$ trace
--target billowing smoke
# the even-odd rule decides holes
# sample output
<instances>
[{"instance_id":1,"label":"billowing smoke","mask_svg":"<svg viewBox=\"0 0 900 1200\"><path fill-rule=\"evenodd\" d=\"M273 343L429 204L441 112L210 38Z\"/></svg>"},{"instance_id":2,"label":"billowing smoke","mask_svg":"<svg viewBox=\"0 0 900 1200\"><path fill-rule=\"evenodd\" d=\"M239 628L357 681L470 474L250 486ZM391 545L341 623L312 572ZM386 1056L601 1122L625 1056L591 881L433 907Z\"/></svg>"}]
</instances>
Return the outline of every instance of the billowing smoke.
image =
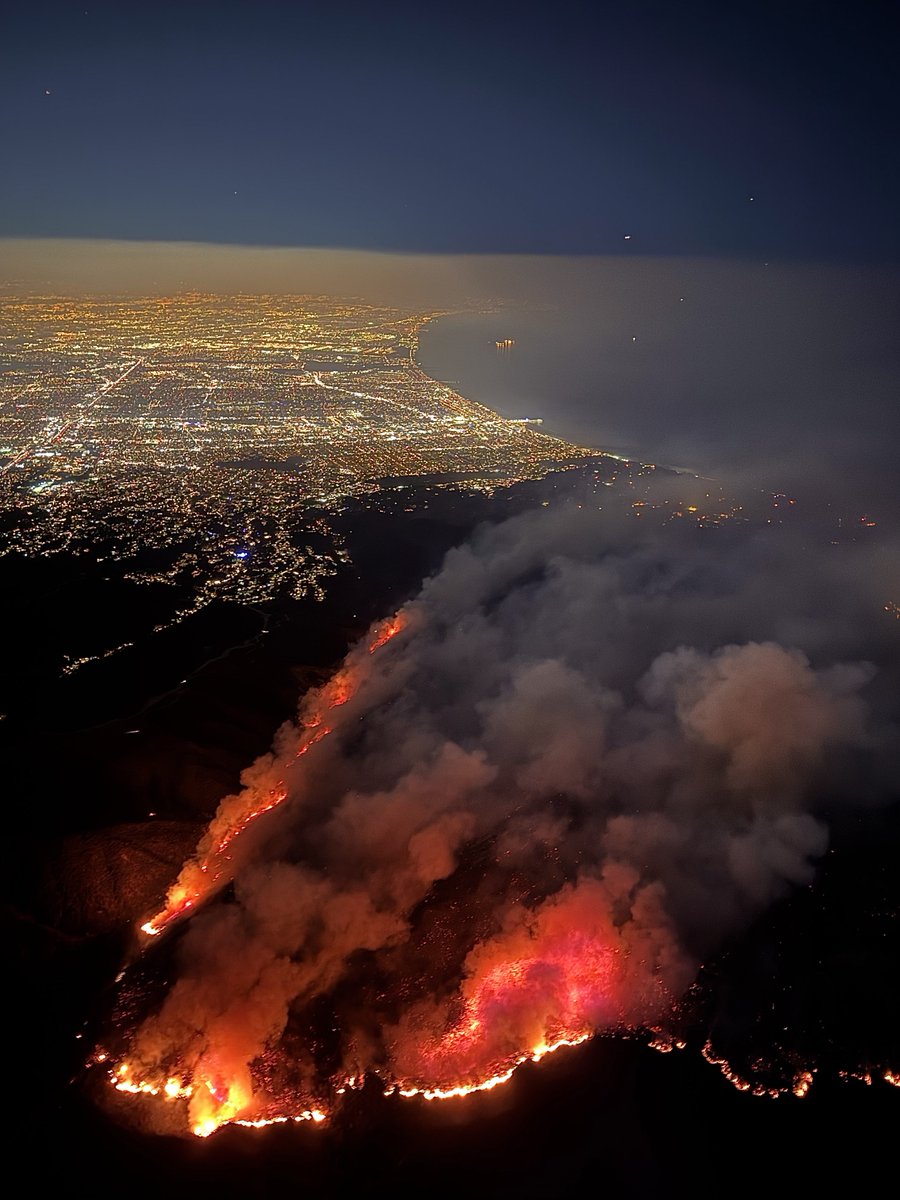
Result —
<instances>
[{"instance_id":1,"label":"billowing smoke","mask_svg":"<svg viewBox=\"0 0 900 1200\"><path fill-rule=\"evenodd\" d=\"M205 878L210 892L232 882L194 915L178 946L176 978L158 1009L135 1030L126 1074L190 1091L191 1125L206 1133L225 1120L287 1114L374 1072L390 1087L436 1094L488 1084L527 1058L601 1030L645 1028L664 1023L705 957L777 896L810 879L828 840L820 809L877 789L877 761L886 735L875 727L864 694L874 686L875 668L864 661L835 661L833 650L854 650L842 617L822 616L823 579L803 572L791 548L721 538L711 549L702 530L664 537L573 507L511 519L452 552L387 634L376 632L353 649L333 682L304 699L298 721L279 730L274 749L245 773L242 795L228 798L186 878ZM285 800L230 842L226 831L282 796Z\"/></svg>"}]
</instances>

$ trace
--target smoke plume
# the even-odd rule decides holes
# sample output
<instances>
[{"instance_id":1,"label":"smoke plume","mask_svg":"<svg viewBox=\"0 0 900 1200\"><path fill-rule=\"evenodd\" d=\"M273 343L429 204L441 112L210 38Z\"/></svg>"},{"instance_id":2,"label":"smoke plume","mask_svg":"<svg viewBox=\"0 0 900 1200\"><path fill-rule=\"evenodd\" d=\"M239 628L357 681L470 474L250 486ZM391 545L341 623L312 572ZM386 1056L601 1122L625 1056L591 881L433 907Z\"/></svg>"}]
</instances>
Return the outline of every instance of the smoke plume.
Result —
<instances>
[{"instance_id":1,"label":"smoke plume","mask_svg":"<svg viewBox=\"0 0 900 1200\"><path fill-rule=\"evenodd\" d=\"M665 1021L706 956L774 899L809 879L828 839L820 808L870 791L884 739L865 700L876 670L865 661L835 661L832 650L854 651L843 620L808 603L823 585L792 558L793 549L722 541L711 551L702 534L665 537L574 508L530 514L487 529L450 555L397 620L356 645L333 681L304 698L298 719L279 730L273 750L244 773L242 794L227 799L179 884L182 901L198 878L197 910L178 943L176 978L156 1011L135 1029L124 1074L188 1092L193 1130L207 1133L226 1120L291 1115L374 1073L388 1086L434 1096L492 1084L522 1061L600 1031L651 1027ZM771 604L759 604L760 562L766 555ZM252 825L246 816L273 808Z\"/></svg>"}]
</instances>

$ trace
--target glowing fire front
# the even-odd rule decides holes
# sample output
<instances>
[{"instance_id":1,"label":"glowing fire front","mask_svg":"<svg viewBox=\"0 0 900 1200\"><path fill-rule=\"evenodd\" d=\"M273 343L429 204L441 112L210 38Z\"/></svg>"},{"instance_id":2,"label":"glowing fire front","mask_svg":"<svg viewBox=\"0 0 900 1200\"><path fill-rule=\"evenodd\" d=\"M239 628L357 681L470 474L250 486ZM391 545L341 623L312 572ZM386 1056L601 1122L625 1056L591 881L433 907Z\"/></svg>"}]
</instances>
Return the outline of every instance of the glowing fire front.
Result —
<instances>
[{"instance_id":1,"label":"glowing fire front","mask_svg":"<svg viewBox=\"0 0 900 1200\"><path fill-rule=\"evenodd\" d=\"M402 611L378 626L368 648L370 654L375 652L393 638L405 627L407 619Z\"/></svg>"},{"instance_id":2,"label":"glowing fire front","mask_svg":"<svg viewBox=\"0 0 900 1200\"><path fill-rule=\"evenodd\" d=\"M167 895L165 907L140 926L140 932L149 937L158 936L229 882L232 872L229 849L240 836L263 815L281 806L288 797L288 790L282 780L274 787L261 790L251 784L239 794L223 800L191 859L186 863ZM295 756L300 759L333 731L324 722L329 711L345 706L355 695L364 679L362 671L349 655L348 661L323 687L313 690L305 699L299 718L300 734ZM369 654L373 654L403 630L408 622L402 611L375 627L368 648Z\"/></svg>"},{"instance_id":3,"label":"glowing fire front","mask_svg":"<svg viewBox=\"0 0 900 1200\"><path fill-rule=\"evenodd\" d=\"M245 1093L238 1087L218 1081L201 1080L199 1084L185 1083L178 1077L170 1077L157 1083L134 1077L131 1065L124 1063L108 1072L110 1081L118 1092L136 1096L153 1097L166 1101L188 1102L190 1131L195 1137L206 1138L228 1125L259 1129L271 1126L310 1121L317 1124L327 1121L331 1113L320 1104L310 1107L300 1107L290 1112L274 1112L270 1115L253 1115L261 1105L260 1097ZM541 1042L528 1051L515 1056L507 1067L492 1075L453 1085L427 1087L396 1081L384 1087L384 1097L397 1095L405 1099L419 1098L428 1101L460 1099L478 1093L492 1090L509 1082L519 1067L528 1062L536 1063L562 1049L576 1047L593 1036L587 1032L577 1036L559 1038L552 1043ZM333 1090L336 1099L363 1086L365 1075L338 1079ZM102 1053L95 1061L102 1061Z\"/></svg>"},{"instance_id":4,"label":"glowing fire front","mask_svg":"<svg viewBox=\"0 0 900 1200\"><path fill-rule=\"evenodd\" d=\"M503 1086L520 1066L604 1032L649 1030L662 1050L677 1044L663 1032L676 1002L696 977L698 964L679 928L679 895L690 913L710 910L709 945L759 905L747 899L746 879L778 890L785 874L804 880L824 843L820 824L795 808L797 781L812 751L796 732L821 727L823 745L846 728L856 709L828 688L852 683L847 673L819 678L803 658L770 644L665 654L646 678L632 708L580 669L581 650L568 662L533 659L540 637L491 626L496 590L464 554L457 563L464 577L374 629L350 653L330 681L306 695L296 723L279 730L273 749L244 773L242 792L226 798L145 934L155 937L183 917L193 917L163 979L148 966L112 1022L124 1040L105 1068L118 1092L146 1104L187 1108L186 1128L204 1138L228 1123L254 1127L297 1121L321 1122L365 1080L388 1094L436 1102ZM803 715L760 739L756 718L787 703ZM704 1053L736 1087L773 1096L773 1084L745 1081L707 1046ZM807 1095L816 1071L793 1066L789 1092ZM263 815L286 805L284 820L255 838L247 833ZM769 742L784 729L789 737L774 768ZM774 780L783 789L788 811L769 805ZM471 589L484 591L482 611L470 619ZM198 908L230 882L219 902Z\"/></svg>"},{"instance_id":5,"label":"glowing fire front","mask_svg":"<svg viewBox=\"0 0 900 1200\"><path fill-rule=\"evenodd\" d=\"M187 1106L189 1129L204 1138L228 1123L256 1127L293 1121L323 1121L343 1093L361 1086L367 1076L377 1077L385 1094L446 1101L506 1084L519 1066L584 1042L600 1029L618 1028L658 1016L672 1001L664 970L648 972L646 965L659 951L641 944L630 922L613 923L608 887L596 879L564 887L532 909L518 909L513 928L473 945L463 966L464 981L456 998L410 1003L396 1025L384 1018L379 1048L310 1092L292 1085L272 1090L254 1065L268 1046L277 1055L292 997L326 992L333 975L310 976L303 956L284 955L258 965L250 952L220 962L235 1003L223 1010L214 949L203 976L180 978L156 1017L148 1019L137 1032L127 1059L107 1069L117 1091ZM286 773L347 719L342 712L370 681L372 657L408 624L403 613L375 628L325 685L309 693L302 704L291 748L249 779L242 794L224 799L201 842L168 895L165 908L141 927L152 938L194 911L236 874L231 855L241 836L258 818L285 803L291 783L271 780L276 761ZM349 926L374 928L372 947L382 944L405 927L345 884L333 907L334 928L320 936L338 941ZM407 843L415 865L429 861L445 836L465 839L473 823L450 816L438 824L442 837L411 835ZM487 779L483 765L454 751L437 762L438 777ZM260 978L269 972L282 998L269 1013L255 1007ZM301 905L329 901L329 885L306 877L297 895ZM454 869L443 849L428 866L424 879L440 878ZM427 776L415 788L413 812L427 803ZM226 908L213 918L230 921ZM284 867L288 879L301 868Z\"/></svg>"},{"instance_id":6,"label":"glowing fire front","mask_svg":"<svg viewBox=\"0 0 900 1200\"><path fill-rule=\"evenodd\" d=\"M326 1119L326 1113L318 1108L305 1108L290 1116L280 1115L269 1117L248 1118L241 1115L251 1103L251 1097L237 1082L227 1083L220 1079L201 1078L198 1084L186 1083L179 1077L170 1077L157 1083L135 1077L130 1063L124 1063L109 1071L109 1077L116 1090L125 1094L156 1097L169 1102L174 1101L189 1102L190 1130L195 1137L206 1138L225 1125L234 1124L259 1129L268 1125L307 1121L320 1123ZM97 1063L105 1061L105 1056L102 1052L94 1057Z\"/></svg>"},{"instance_id":7,"label":"glowing fire front","mask_svg":"<svg viewBox=\"0 0 900 1200\"><path fill-rule=\"evenodd\" d=\"M133 1059L109 1071L118 1091L188 1104L189 1128L202 1138L232 1122L255 1128L292 1121L323 1121L345 1092L361 1086L367 1072L381 1081L384 1094L429 1101L457 1099L506 1084L523 1063L536 1062L565 1047L578 1046L600 1029L618 1029L633 1020L648 1019L670 1009L671 996L658 972L642 993L637 980L643 973L635 958L642 948L629 927L615 927L608 914L608 893L597 880L575 887L568 887L528 914L513 932L476 944L466 960L466 978L454 1002L413 1005L402 1021L384 1031L384 1051L377 1064L332 1078L328 1085L331 1102L305 1095L275 1098L254 1080L250 1068L229 1073L211 1051L202 1050L190 1066L182 1062L176 1074L170 1061L156 1068L140 1069L141 1050L152 1052L156 1037L152 1027ZM254 1020L251 1012L240 1023ZM240 1027L231 1036L242 1036Z\"/></svg>"},{"instance_id":8,"label":"glowing fire front","mask_svg":"<svg viewBox=\"0 0 900 1200\"><path fill-rule=\"evenodd\" d=\"M431 1100L451 1099L494 1088L509 1081L518 1067L529 1061L534 1063L562 1048L577 1046L593 1036L597 1014L608 1006L615 985L616 952L611 947L579 938L549 948L543 956L498 963L468 988L460 1017L450 1030L415 1047L415 1075L390 1086L385 1093Z\"/></svg>"},{"instance_id":9,"label":"glowing fire front","mask_svg":"<svg viewBox=\"0 0 900 1200\"><path fill-rule=\"evenodd\" d=\"M535 909L524 914L511 931L478 943L469 955L453 1022L447 1027L445 1008L414 1007L390 1034L392 1061L398 1080L389 1090L430 1100L451 1098L491 1089L509 1080L520 1064L536 1062L563 1047L577 1046L599 1032L643 1025L671 1010L673 999L663 960L648 973L640 956L649 949L631 922L618 926L611 919L610 893L601 881L589 880L564 888Z\"/></svg>"},{"instance_id":10,"label":"glowing fire front","mask_svg":"<svg viewBox=\"0 0 900 1200\"><path fill-rule=\"evenodd\" d=\"M523 1063L539 1061L565 1047L575 1047L592 1037L591 1017L616 1011L615 992L624 985L617 948L577 936L550 945L528 958L494 963L481 977L472 977L464 991L460 1014L448 1029L433 1032L421 1013L413 1013L408 1028L395 1030L395 1050L416 1067L413 1073L401 1076L380 1069L384 1094L430 1101L458 1099L506 1084ZM110 1080L119 1092L187 1104L190 1130L197 1137L207 1137L228 1123L253 1128L293 1122L326 1120L331 1109L323 1103L302 1100L293 1106L275 1102L253 1088L249 1074L228 1078L204 1065L177 1075L142 1075L136 1065L127 1062L108 1068ZM330 1082L334 1099L363 1085L365 1074L338 1077ZM107 1061L106 1054L98 1054L94 1061Z\"/></svg>"}]
</instances>

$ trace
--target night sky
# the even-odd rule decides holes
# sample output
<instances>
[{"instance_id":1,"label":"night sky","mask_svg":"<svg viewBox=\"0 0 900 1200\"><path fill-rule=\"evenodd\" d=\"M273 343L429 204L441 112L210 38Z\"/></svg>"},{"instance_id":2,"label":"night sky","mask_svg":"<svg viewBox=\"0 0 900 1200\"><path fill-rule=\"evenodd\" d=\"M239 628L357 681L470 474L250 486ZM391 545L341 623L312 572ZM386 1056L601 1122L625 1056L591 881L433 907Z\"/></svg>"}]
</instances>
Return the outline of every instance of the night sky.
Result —
<instances>
[{"instance_id":1,"label":"night sky","mask_svg":"<svg viewBox=\"0 0 900 1200\"><path fill-rule=\"evenodd\" d=\"M721 3L629 2L538 6L278 3L107 4L87 2L8 5L0 37L0 104L4 182L0 196L0 237L94 237L436 252L680 254L769 258L895 261L900 257L900 182L897 5L889 0L837 5L791 0Z\"/></svg>"}]
</instances>

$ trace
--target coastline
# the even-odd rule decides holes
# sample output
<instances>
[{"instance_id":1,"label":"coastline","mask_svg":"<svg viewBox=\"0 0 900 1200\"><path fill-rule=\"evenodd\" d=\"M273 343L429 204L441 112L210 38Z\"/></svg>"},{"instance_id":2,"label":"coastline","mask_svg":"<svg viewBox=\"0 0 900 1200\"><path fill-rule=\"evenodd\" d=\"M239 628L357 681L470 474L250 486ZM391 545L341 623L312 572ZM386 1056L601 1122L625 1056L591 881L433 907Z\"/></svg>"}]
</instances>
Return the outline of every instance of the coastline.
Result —
<instances>
[{"instance_id":1,"label":"coastline","mask_svg":"<svg viewBox=\"0 0 900 1200\"><path fill-rule=\"evenodd\" d=\"M583 453L611 458L623 462L649 462L638 447L615 446L611 448L578 440L556 424L552 415L548 418L542 411L535 417L525 417L503 411L501 406L482 397L478 386L472 387L466 380L442 378L443 372L434 372L424 360L429 351L423 350L422 333L434 333L442 326L446 336L447 321L453 318L486 318L501 310L489 309L456 309L426 317L416 331L415 344L410 351L410 361L431 383L452 388L455 395L469 403L476 404L496 414L499 419L516 423L540 424L534 431L557 442L561 442ZM666 469L694 474L689 467L667 467Z\"/></svg>"}]
</instances>

